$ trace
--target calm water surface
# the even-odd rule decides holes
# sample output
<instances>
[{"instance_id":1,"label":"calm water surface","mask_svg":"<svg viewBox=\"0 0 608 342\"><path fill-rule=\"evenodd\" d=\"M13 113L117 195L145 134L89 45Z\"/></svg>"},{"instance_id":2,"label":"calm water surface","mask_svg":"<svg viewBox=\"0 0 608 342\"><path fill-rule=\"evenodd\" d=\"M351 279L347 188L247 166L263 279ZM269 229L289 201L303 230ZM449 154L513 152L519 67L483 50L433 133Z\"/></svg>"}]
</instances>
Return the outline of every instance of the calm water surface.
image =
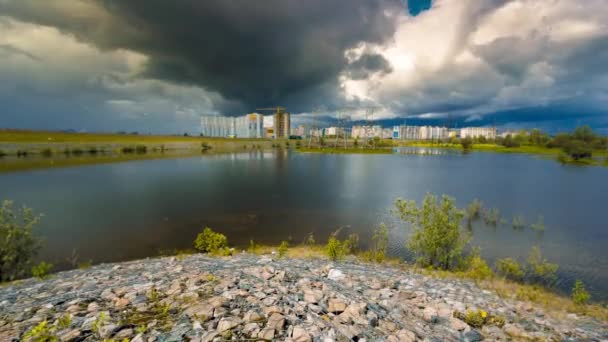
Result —
<instances>
[{"instance_id":1,"label":"calm water surface","mask_svg":"<svg viewBox=\"0 0 608 342\"><path fill-rule=\"evenodd\" d=\"M608 221L606 217L608 198L608 168L563 166L553 161L530 156L486 153L425 155L400 154L388 155L339 155L290 153L285 151L257 152L204 156L192 158L153 160L0 174L0 199L11 199L46 214L37 230L46 240L40 257L61 266L75 249L81 260L92 259L95 263L130 259L156 255L161 250L190 247L197 232L206 225L225 233L233 244L246 246L251 239L261 243L276 243L290 238L297 244L311 231L321 243L337 227L346 227L344 232L358 232L365 241L374 225L384 222L391 226L391 254L410 258L403 245L409 233L389 213L397 197L421 200L427 192L452 195L462 207L477 197L488 207L497 207L506 222L496 228L475 224L473 244L482 247L482 255L491 260L511 256L524 261L532 246L539 243L547 259L560 265L558 287L564 290L571 288L574 279L580 278L588 285L596 299L608 300ZM530 225L543 215L546 229L542 234L527 228L522 232L512 230L510 222L514 215L522 215Z\"/></svg>"}]
</instances>

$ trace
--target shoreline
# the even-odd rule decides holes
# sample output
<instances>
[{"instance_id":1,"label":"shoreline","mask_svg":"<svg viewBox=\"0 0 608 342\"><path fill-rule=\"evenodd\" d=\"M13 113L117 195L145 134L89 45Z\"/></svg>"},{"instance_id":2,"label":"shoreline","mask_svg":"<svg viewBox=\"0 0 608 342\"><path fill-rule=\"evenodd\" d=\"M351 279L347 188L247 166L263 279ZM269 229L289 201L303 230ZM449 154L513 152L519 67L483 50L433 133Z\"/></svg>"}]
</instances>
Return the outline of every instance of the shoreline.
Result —
<instances>
[{"instance_id":1,"label":"shoreline","mask_svg":"<svg viewBox=\"0 0 608 342\"><path fill-rule=\"evenodd\" d=\"M0 316L0 339L10 341L43 324L48 331L62 340L80 340L89 341L106 339L143 341L150 337L175 341L187 338L205 341L221 340L226 338L268 340L310 341L325 338L332 341L345 341L356 337L370 341L416 341L430 338L479 341L483 338L491 340L522 339L603 339L608 333L606 321L541 306L504 297L469 280L430 274L387 262L379 264L364 263L351 255L342 262L335 262L296 250L281 259L275 254L265 254L273 247L265 247L257 252L262 254L240 253L231 257L212 257L202 254L181 255L97 265L87 269L78 269L56 273L46 280L26 279L0 287L0 304L5 310ZM483 318L479 327L477 314L491 318Z\"/></svg>"}]
</instances>

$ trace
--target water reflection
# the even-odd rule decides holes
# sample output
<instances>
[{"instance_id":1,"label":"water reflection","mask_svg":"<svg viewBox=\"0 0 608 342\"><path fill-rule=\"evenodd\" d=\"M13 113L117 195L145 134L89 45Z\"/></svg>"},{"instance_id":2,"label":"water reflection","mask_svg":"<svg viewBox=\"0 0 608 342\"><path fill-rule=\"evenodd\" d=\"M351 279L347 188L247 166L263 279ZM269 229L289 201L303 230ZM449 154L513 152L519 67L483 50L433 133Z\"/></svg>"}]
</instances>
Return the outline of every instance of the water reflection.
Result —
<instances>
[{"instance_id":1,"label":"water reflection","mask_svg":"<svg viewBox=\"0 0 608 342\"><path fill-rule=\"evenodd\" d=\"M498 208L503 221L494 228L479 222L473 223L474 244L482 247L482 254L491 260L509 256L524 260L533 245L540 244L546 257L559 265L561 284L566 290L574 278L579 278L589 285L596 298L608 296L608 235L602 209L608 198L608 169L564 167L554 162L521 155L474 153L464 156L457 151L424 149L420 158L409 156L418 152L364 155L297 154L284 149L270 151L250 150L239 153L144 161L0 174L1 197L26 204L46 214L38 232L46 238L41 257L59 265L75 248L82 259L96 262L121 260L156 255L159 249L188 248L197 232L205 225L224 232L235 245L247 246L252 239L261 243L277 243L291 236L294 242L303 241L309 232L314 232L318 241L322 241L338 227L347 226L365 241L374 225L384 221L391 226L390 252L394 255L409 257L403 246L408 233L388 212L397 197L421 200L427 192L452 195L462 208L478 197L487 208ZM512 228L512 216L522 215L528 224L521 232ZM539 215L544 215L545 230L537 231L528 228Z\"/></svg>"}]
</instances>

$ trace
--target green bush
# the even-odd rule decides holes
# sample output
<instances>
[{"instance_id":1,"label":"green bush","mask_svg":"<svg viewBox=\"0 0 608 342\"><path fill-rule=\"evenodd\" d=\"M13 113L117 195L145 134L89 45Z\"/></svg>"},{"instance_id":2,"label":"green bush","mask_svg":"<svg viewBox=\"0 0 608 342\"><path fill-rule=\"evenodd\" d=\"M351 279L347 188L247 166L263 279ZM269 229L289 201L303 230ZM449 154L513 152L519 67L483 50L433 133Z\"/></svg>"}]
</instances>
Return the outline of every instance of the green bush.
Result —
<instances>
[{"instance_id":1,"label":"green bush","mask_svg":"<svg viewBox=\"0 0 608 342\"><path fill-rule=\"evenodd\" d=\"M484 221L486 225L493 226L497 226L500 220L500 214L498 209L496 208L491 208L493 209L489 209L484 212Z\"/></svg>"},{"instance_id":2,"label":"green bush","mask_svg":"<svg viewBox=\"0 0 608 342\"><path fill-rule=\"evenodd\" d=\"M326 245L326 253L330 260L335 261L339 261L343 259L346 255L348 250L348 246L337 238L336 233L333 233L329 238Z\"/></svg>"},{"instance_id":3,"label":"green bush","mask_svg":"<svg viewBox=\"0 0 608 342\"><path fill-rule=\"evenodd\" d=\"M45 279L49 274L52 269L53 265L49 263L43 261L38 264L33 266L31 271L33 276L40 279Z\"/></svg>"},{"instance_id":4,"label":"green bush","mask_svg":"<svg viewBox=\"0 0 608 342\"><path fill-rule=\"evenodd\" d=\"M487 279L492 278L494 274L491 268L487 265L486 261L478 255L474 255L469 262L469 268L467 272L467 276L473 279L479 280L483 280Z\"/></svg>"},{"instance_id":5,"label":"green bush","mask_svg":"<svg viewBox=\"0 0 608 342\"><path fill-rule=\"evenodd\" d=\"M226 236L220 233L216 233L210 227L205 227L202 233L198 234L195 240L195 248L200 251L204 253L216 253L227 248L227 240Z\"/></svg>"},{"instance_id":6,"label":"green bush","mask_svg":"<svg viewBox=\"0 0 608 342\"><path fill-rule=\"evenodd\" d=\"M0 158L1 158L7 155L6 152L5 152L2 150L0 150Z\"/></svg>"},{"instance_id":7,"label":"green bush","mask_svg":"<svg viewBox=\"0 0 608 342\"><path fill-rule=\"evenodd\" d=\"M480 216L482 208L482 202L476 199L471 202L467 208L467 220L469 224L469 225L474 221L480 218Z\"/></svg>"},{"instance_id":8,"label":"green bush","mask_svg":"<svg viewBox=\"0 0 608 342\"><path fill-rule=\"evenodd\" d=\"M287 253L289 247L289 243L286 241L282 241L278 248L278 255L280 258L284 257Z\"/></svg>"},{"instance_id":9,"label":"green bush","mask_svg":"<svg viewBox=\"0 0 608 342\"><path fill-rule=\"evenodd\" d=\"M460 143L463 148L463 149L467 150L471 148L473 144L473 142L471 138L469 137L468 137L461 139Z\"/></svg>"},{"instance_id":10,"label":"green bush","mask_svg":"<svg viewBox=\"0 0 608 342\"><path fill-rule=\"evenodd\" d=\"M354 233L351 233L343 243L347 254L356 254L359 250L359 238L358 234Z\"/></svg>"},{"instance_id":11,"label":"green bush","mask_svg":"<svg viewBox=\"0 0 608 342\"><path fill-rule=\"evenodd\" d=\"M531 251L529 255L527 260L528 266L532 280L542 282L548 284L552 284L555 280L556 276L555 275L559 265L550 263L543 257L539 246L534 246Z\"/></svg>"},{"instance_id":12,"label":"green bush","mask_svg":"<svg viewBox=\"0 0 608 342\"><path fill-rule=\"evenodd\" d=\"M17 211L13 211L13 203L5 200L0 208L0 281L11 281L18 278L26 276L30 270L32 259L38 251L40 247L40 241L33 236L33 228L39 223L41 215L34 215L32 209L24 207Z\"/></svg>"},{"instance_id":13,"label":"green bush","mask_svg":"<svg viewBox=\"0 0 608 342\"><path fill-rule=\"evenodd\" d=\"M523 217L524 216L518 215L516 216L514 216L512 220L512 228L516 230L523 230L525 227L525 221Z\"/></svg>"},{"instance_id":14,"label":"green bush","mask_svg":"<svg viewBox=\"0 0 608 342\"><path fill-rule=\"evenodd\" d=\"M312 247L316 245L316 242L314 237L314 233L312 232L310 232L307 237L305 241L305 245Z\"/></svg>"},{"instance_id":15,"label":"green bush","mask_svg":"<svg viewBox=\"0 0 608 342\"><path fill-rule=\"evenodd\" d=\"M583 305L587 303L590 297L589 293L586 290L582 281L580 280L576 280L574 287L572 290L572 298L573 302L577 305Z\"/></svg>"},{"instance_id":16,"label":"green bush","mask_svg":"<svg viewBox=\"0 0 608 342\"><path fill-rule=\"evenodd\" d=\"M41 151L41 155L45 157L49 157L52 156L53 153L51 149L50 148L46 148Z\"/></svg>"},{"instance_id":17,"label":"green bush","mask_svg":"<svg viewBox=\"0 0 608 342\"><path fill-rule=\"evenodd\" d=\"M543 231L545 230L544 217L541 215L539 215L536 222L530 226L533 230L539 231Z\"/></svg>"},{"instance_id":18,"label":"green bush","mask_svg":"<svg viewBox=\"0 0 608 342\"><path fill-rule=\"evenodd\" d=\"M147 146L143 145L137 145L135 149L135 152L138 154L143 154L147 153Z\"/></svg>"},{"instance_id":19,"label":"green bush","mask_svg":"<svg viewBox=\"0 0 608 342\"><path fill-rule=\"evenodd\" d=\"M496 262L496 268L498 273L507 278L518 281L522 280L525 274L519 263L515 260L511 258L506 258L502 259L498 259Z\"/></svg>"},{"instance_id":20,"label":"green bush","mask_svg":"<svg viewBox=\"0 0 608 342\"><path fill-rule=\"evenodd\" d=\"M413 201L398 199L395 204L397 209L396 214L404 221L410 223L413 232L407 243L407 247L416 255L418 263L425 267L434 267L446 270L456 268L461 261L463 249L469 242L469 237L461 231L461 222L464 216L464 212L455 207L453 198L443 195L439 203L436 196L427 193L420 207Z\"/></svg>"},{"instance_id":21,"label":"green bush","mask_svg":"<svg viewBox=\"0 0 608 342\"><path fill-rule=\"evenodd\" d=\"M369 250L364 254L364 258L370 261L379 263L384 262L388 248L388 241L389 237L388 233L388 229L385 224L380 224L378 227L374 228L371 245Z\"/></svg>"}]
</instances>

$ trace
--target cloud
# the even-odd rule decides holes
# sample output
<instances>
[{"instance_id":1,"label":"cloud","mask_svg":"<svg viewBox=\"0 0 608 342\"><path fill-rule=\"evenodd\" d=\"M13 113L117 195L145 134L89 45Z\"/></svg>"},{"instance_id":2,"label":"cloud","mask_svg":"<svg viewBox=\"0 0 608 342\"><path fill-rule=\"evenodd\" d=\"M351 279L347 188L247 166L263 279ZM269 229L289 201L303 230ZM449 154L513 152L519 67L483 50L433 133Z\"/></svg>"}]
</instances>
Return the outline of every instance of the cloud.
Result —
<instances>
[{"instance_id":1,"label":"cloud","mask_svg":"<svg viewBox=\"0 0 608 342\"><path fill-rule=\"evenodd\" d=\"M604 0L577 1L573 0L444 0L408 2L407 12L398 0L268 0L264 1L230 0L127 1L109 0L0 0L0 100L6 109L0 120L0 126L43 128L69 128L93 130L138 130L158 132L197 131L199 114L241 115L263 106L281 105L300 115L293 122L311 122L311 110L324 105L323 122L332 123L340 108L359 107L350 113L354 121L365 119L365 106L376 106L374 119L400 121L404 118L434 122L448 118L482 124L493 122L516 126L517 122L571 122L576 115L608 130L605 105L608 94L608 15Z\"/></svg>"},{"instance_id":2,"label":"cloud","mask_svg":"<svg viewBox=\"0 0 608 342\"><path fill-rule=\"evenodd\" d=\"M345 53L352 54L359 50L369 51L382 56L393 67L390 72L361 79L344 72L340 80L346 97L376 103L385 107L397 116L416 117L428 112L449 114L466 119L527 108L539 110L538 119L548 120L540 114L566 104L573 110L577 108L591 108L602 112L601 101L608 91L608 66L604 63L608 58L608 12L603 1L580 2L561 0L474 1L470 0L454 1L435 1L432 9L414 17L400 17L393 39L381 44L365 44Z\"/></svg>"}]
</instances>

